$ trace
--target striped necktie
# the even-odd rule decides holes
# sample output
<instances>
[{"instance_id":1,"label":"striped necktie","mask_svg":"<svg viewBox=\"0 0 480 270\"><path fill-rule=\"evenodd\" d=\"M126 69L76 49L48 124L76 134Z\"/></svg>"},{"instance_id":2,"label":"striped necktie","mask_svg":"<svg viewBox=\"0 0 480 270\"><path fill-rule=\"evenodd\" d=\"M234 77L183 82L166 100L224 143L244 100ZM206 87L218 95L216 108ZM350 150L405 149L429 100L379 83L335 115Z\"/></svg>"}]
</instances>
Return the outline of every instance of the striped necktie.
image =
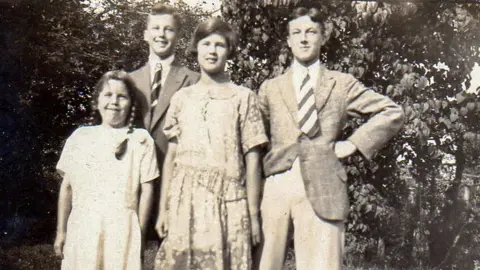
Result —
<instances>
[{"instance_id":1,"label":"striped necktie","mask_svg":"<svg viewBox=\"0 0 480 270\"><path fill-rule=\"evenodd\" d=\"M154 79L152 83L151 92L151 104L152 110L158 102L158 97L161 87L162 69L162 65L159 63L157 63L155 68L155 72Z\"/></svg>"},{"instance_id":2,"label":"striped necktie","mask_svg":"<svg viewBox=\"0 0 480 270\"><path fill-rule=\"evenodd\" d=\"M310 138L317 134L319 130L318 116L317 111L315 105L315 98L313 89L314 85L313 79L311 79L308 72L300 87L299 96L297 99L298 101L298 112L299 126L302 132Z\"/></svg>"}]
</instances>

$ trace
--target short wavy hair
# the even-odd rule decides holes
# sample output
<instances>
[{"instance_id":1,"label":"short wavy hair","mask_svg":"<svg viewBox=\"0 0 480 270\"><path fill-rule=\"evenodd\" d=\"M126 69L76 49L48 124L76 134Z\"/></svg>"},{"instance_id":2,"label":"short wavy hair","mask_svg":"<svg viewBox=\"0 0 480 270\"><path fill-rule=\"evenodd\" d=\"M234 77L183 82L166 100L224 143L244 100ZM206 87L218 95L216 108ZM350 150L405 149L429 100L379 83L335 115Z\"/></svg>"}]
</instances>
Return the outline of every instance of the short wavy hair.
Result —
<instances>
[{"instance_id":1,"label":"short wavy hair","mask_svg":"<svg viewBox=\"0 0 480 270\"><path fill-rule=\"evenodd\" d=\"M228 58L231 59L235 54L238 41L237 35L236 33L229 24L216 17L215 17L199 23L194 32L188 51L191 55L197 56L198 52L197 47L199 41L213 34L218 34L224 37L227 43L228 54Z\"/></svg>"},{"instance_id":2,"label":"short wavy hair","mask_svg":"<svg viewBox=\"0 0 480 270\"><path fill-rule=\"evenodd\" d=\"M168 5L158 3L154 5L153 5L148 16L146 25L148 25L148 22L151 15L172 15L174 19L175 23L175 25L177 28L181 26L181 17L177 10L173 7Z\"/></svg>"},{"instance_id":3,"label":"short wavy hair","mask_svg":"<svg viewBox=\"0 0 480 270\"><path fill-rule=\"evenodd\" d=\"M322 31L323 32L325 32L325 22L326 14L319 9L315 7L308 8L304 7L296 7L290 14L288 20L288 22L304 16L308 16L312 21L317 23L319 24ZM287 22L287 30L289 33L289 25Z\"/></svg>"}]
</instances>

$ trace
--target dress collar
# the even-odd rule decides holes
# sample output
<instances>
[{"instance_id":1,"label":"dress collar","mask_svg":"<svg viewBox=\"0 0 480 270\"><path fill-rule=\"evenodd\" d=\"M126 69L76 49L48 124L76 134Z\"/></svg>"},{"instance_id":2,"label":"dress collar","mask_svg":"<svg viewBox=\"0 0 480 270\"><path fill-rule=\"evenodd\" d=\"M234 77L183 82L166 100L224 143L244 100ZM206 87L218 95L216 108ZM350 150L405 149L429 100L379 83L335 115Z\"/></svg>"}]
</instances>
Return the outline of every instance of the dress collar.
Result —
<instances>
[{"instance_id":1,"label":"dress collar","mask_svg":"<svg viewBox=\"0 0 480 270\"><path fill-rule=\"evenodd\" d=\"M227 83L217 84L211 84L213 85L197 83L195 92L202 96L204 98L206 98L212 100L224 100L229 99L236 95L237 93L236 89L233 84L234 83L228 82Z\"/></svg>"}]
</instances>

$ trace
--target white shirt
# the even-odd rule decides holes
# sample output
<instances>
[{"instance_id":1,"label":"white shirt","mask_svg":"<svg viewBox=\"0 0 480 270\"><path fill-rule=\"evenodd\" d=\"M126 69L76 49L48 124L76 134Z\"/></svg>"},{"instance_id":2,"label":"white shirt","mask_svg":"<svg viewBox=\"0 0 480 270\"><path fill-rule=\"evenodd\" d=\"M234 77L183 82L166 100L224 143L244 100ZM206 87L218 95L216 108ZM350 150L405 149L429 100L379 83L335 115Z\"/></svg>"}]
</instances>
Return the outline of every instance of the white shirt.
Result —
<instances>
[{"instance_id":1,"label":"white shirt","mask_svg":"<svg viewBox=\"0 0 480 270\"><path fill-rule=\"evenodd\" d=\"M298 102L299 100L299 94L301 85L303 81L307 74L308 73L313 83L314 81L313 85L316 85L318 78L320 67L320 61L318 60L316 61L308 67L305 67L299 63L295 58L292 66L293 78L293 84L295 91L297 99Z\"/></svg>"},{"instance_id":2,"label":"white shirt","mask_svg":"<svg viewBox=\"0 0 480 270\"><path fill-rule=\"evenodd\" d=\"M160 59L157 55L153 54L151 54L148 61L150 66L150 77L151 83L152 85L155 76L156 66L159 62L162 66L162 71L161 75L162 75L161 79L161 83L162 87L164 85L172 64L174 60L175 59L173 54L168 57L165 59Z\"/></svg>"}]
</instances>

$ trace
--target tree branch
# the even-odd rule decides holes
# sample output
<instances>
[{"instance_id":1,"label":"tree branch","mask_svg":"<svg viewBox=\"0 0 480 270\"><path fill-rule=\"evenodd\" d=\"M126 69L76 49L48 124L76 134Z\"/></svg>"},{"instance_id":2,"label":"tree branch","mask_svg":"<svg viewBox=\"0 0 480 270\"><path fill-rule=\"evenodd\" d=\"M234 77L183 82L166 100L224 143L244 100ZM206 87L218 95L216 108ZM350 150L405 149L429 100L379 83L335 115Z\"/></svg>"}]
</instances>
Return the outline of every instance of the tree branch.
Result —
<instances>
[{"instance_id":1,"label":"tree branch","mask_svg":"<svg viewBox=\"0 0 480 270\"><path fill-rule=\"evenodd\" d=\"M453 250L457 244L460 237L466 226L467 225L471 223L473 221L474 217L470 217L468 221L464 224L462 226L459 231L455 237L453 242L446 254L444 259L443 260L440 264L433 268L433 270L440 269L447 261L451 255L451 254Z\"/></svg>"}]
</instances>

